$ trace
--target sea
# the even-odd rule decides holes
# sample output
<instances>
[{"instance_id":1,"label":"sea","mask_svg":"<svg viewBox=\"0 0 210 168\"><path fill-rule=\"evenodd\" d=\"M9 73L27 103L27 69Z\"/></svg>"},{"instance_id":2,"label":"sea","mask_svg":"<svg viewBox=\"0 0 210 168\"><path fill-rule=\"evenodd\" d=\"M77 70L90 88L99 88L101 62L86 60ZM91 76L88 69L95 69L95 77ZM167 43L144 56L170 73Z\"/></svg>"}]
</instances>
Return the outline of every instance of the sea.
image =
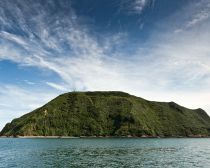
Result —
<instances>
[{"instance_id":1,"label":"sea","mask_svg":"<svg viewBox=\"0 0 210 168\"><path fill-rule=\"evenodd\" d=\"M68 138L56 138L0 138L0 168L49 168L53 167L57 168L61 168L65 167L70 168L139 168L143 167L148 168L210 168L210 139L206 138Z\"/></svg>"}]
</instances>

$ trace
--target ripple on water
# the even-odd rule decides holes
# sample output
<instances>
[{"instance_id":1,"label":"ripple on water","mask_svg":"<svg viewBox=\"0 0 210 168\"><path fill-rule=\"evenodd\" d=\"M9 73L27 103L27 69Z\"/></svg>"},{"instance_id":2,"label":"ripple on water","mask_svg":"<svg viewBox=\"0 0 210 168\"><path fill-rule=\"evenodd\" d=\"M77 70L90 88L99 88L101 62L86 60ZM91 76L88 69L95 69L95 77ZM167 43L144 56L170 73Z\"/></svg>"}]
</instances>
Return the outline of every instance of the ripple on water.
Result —
<instances>
[{"instance_id":1,"label":"ripple on water","mask_svg":"<svg viewBox=\"0 0 210 168\"><path fill-rule=\"evenodd\" d=\"M149 168L158 167L162 168L167 167L178 167L182 168L195 167L203 167L210 168L210 162L209 158L210 154L210 143L209 139L142 139L128 139L124 138L120 139L99 139L94 139L0 139L0 167L40 167L38 168L47 167L68 167L77 168L96 167L98 168L103 167L108 168L131 167L147 167Z\"/></svg>"}]
</instances>

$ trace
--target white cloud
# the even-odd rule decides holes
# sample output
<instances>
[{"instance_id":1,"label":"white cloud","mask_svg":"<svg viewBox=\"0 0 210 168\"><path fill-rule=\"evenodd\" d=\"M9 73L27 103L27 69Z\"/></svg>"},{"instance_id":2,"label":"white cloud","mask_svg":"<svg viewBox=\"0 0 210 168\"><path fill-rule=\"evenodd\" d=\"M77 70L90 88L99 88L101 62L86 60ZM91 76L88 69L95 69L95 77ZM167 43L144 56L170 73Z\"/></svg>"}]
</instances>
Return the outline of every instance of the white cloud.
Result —
<instances>
[{"instance_id":1,"label":"white cloud","mask_svg":"<svg viewBox=\"0 0 210 168\"><path fill-rule=\"evenodd\" d=\"M33 82L32 82L28 80L25 80L23 81L29 85L35 85L37 83Z\"/></svg>"},{"instance_id":2,"label":"white cloud","mask_svg":"<svg viewBox=\"0 0 210 168\"><path fill-rule=\"evenodd\" d=\"M138 13L142 13L142 12L147 4L148 0L135 0L133 4L133 6L134 10Z\"/></svg>"},{"instance_id":3,"label":"white cloud","mask_svg":"<svg viewBox=\"0 0 210 168\"><path fill-rule=\"evenodd\" d=\"M209 12L209 8L207 12L207 10L205 11L206 10L199 12L199 13L195 15L193 19L187 23L186 27L188 28L193 26L201 22L206 20L210 17Z\"/></svg>"},{"instance_id":4,"label":"white cloud","mask_svg":"<svg viewBox=\"0 0 210 168\"><path fill-rule=\"evenodd\" d=\"M175 31L175 33L179 33L185 30L187 30L193 28L198 25L203 23L204 22L209 20L210 16L210 4L209 0L202 0L195 3L190 4L187 9L187 12L185 7L184 9L183 7L183 11L182 11L178 14L175 16L180 18L180 21L183 21L184 25L181 24L181 28L179 23L178 27Z\"/></svg>"},{"instance_id":5,"label":"white cloud","mask_svg":"<svg viewBox=\"0 0 210 168\"><path fill-rule=\"evenodd\" d=\"M150 8L153 9L155 4L155 0L120 0L118 6L119 4L120 10L120 11L124 12L128 14L130 14L141 15L145 10L146 9ZM141 24L142 26L142 23Z\"/></svg>"},{"instance_id":6,"label":"white cloud","mask_svg":"<svg viewBox=\"0 0 210 168\"><path fill-rule=\"evenodd\" d=\"M45 91L38 89L26 88L22 88L17 86L11 85L0 85L0 112L0 129L8 122L9 122L13 119L19 117L24 114L33 110L43 105L55 97L58 93L56 92L49 91L45 90Z\"/></svg>"},{"instance_id":7,"label":"white cloud","mask_svg":"<svg viewBox=\"0 0 210 168\"><path fill-rule=\"evenodd\" d=\"M56 83L50 82L46 82L46 84L53 88L58 90L61 91L68 91L68 89L64 86Z\"/></svg>"},{"instance_id":8,"label":"white cloud","mask_svg":"<svg viewBox=\"0 0 210 168\"><path fill-rule=\"evenodd\" d=\"M155 2L155 0L130 0L126 1L121 1L126 4L124 4L125 8L124 6L125 9L123 9L129 13L136 14L142 14L142 12L148 7L152 7L153 9Z\"/></svg>"},{"instance_id":9,"label":"white cloud","mask_svg":"<svg viewBox=\"0 0 210 168\"><path fill-rule=\"evenodd\" d=\"M3 31L0 32L0 37L6 39L4 40L9 40L10 41L18 44L22 46L26 46L27 45L23 39L21 39L23 38L16 35Z\"/></svg>"}]
</instances>

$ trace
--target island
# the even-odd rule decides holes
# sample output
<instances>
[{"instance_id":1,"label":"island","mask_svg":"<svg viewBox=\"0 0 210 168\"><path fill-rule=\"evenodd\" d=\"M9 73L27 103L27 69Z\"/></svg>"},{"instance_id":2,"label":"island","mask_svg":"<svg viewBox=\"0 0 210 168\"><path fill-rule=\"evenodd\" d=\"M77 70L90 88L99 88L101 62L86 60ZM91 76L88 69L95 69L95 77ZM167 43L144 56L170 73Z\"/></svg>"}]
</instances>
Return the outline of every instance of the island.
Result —
<instances>
[{"instance_id":1,"label":"island","mask_svg":"<svg viewBox=\"0 0 210 168\"><path fill-rule=\"evenodd\" d=\"M0 134L0 136L11 137L90 137L210 137L210 118L204 110L200 109L194 109L194 110L183 107L173 102L161 102L149 101L139 97L134 96L124 92L116 91L97 91L93 92L71 92L62 94L43 106L31 112L13 120L4 127Z\"/></svg>"}]
</instances>

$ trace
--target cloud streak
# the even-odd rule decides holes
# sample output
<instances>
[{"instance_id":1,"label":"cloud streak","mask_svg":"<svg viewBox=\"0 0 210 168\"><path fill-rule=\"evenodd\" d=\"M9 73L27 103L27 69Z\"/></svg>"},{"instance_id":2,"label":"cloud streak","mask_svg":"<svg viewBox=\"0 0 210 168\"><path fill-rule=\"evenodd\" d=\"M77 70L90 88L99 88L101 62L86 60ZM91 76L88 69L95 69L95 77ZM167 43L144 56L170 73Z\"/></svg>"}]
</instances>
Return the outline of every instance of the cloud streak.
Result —
<instances>
[{"instance_id":1,"label":"cloud streak","mask_svg":"<svg viewBox=\"0 0 210 168\"><path fill-rule=\"evenodd\" d=\"M133 4L133 10L134 8L135 12L139 13L143 13L142 12L147 4L148 2L148 0L135 0Z\"/></svg>"},{"instance_id":2,"label":"cloud streak","mask_svg":"<svg viewBox=\"0 0 210 168\"><path fill-rule=\"evenodd\" d=\"M50 82L46 82L46 84L55 89L61 91L68 91L65 86L64 86L60 84Z\"/></svg>"}]
</instances>

